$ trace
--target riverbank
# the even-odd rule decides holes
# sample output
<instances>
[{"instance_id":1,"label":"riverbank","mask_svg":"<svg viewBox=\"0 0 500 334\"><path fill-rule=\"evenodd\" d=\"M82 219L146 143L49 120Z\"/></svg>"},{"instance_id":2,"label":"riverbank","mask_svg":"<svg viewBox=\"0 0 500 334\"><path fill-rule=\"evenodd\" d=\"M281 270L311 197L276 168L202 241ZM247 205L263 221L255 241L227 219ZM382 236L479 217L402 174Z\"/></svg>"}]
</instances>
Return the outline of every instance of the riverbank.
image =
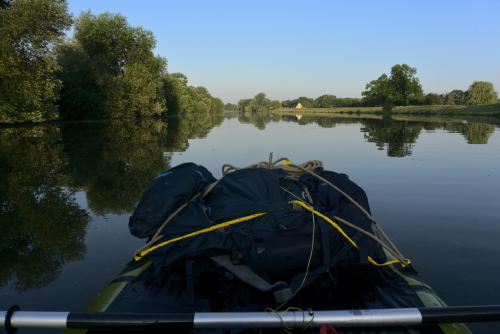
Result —
<instances>
[{"instance_id":1,"label":"riverbank","mask_svg":"<svg viewBox=\"0 0 500 334\"><path fill-rule=\"evenodd\" d=\"M391 114L427 115L458 116L487 116L500 118L500 104L492 104L490 105L434 105L412 106L397 106L392 109ZM295 114L300 113L305 115L310 114L383 114L383 107L335 107L333 108L305 108L301 109L283 108L272 110L273 113L286 114Z\"/></svg>"}]
</instances>

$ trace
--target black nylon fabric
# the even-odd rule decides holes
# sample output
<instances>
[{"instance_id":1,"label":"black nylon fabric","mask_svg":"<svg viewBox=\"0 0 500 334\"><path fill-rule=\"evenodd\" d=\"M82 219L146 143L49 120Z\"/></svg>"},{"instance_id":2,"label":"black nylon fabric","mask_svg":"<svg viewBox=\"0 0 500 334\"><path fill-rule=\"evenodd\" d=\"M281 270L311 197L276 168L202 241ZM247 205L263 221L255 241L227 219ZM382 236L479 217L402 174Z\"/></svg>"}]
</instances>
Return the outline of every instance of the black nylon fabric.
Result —
<instances>
[{"instance_id":1,"label":"black nylon fabric","mask_svg":"<svg viewBox=\"0 0 500 334\"><path fill-rule=\"evenodd\" d=\"M304 201L308 202L304 189L306 186L313 200L314 209L330 217L339 216L372 233L372 222L342 194L311 175L304 174L297 180L289 179L282 170L248 169L234 172L222 178L206 198L191 203L172 220L163 231L163 241L243 216L268 211L267 215L222 229L173 243L154 251L148 256L152 263L147 270L128 283L109 305L107 312L216 312L261 311L279 305L272 292L260 291L210 259L211 256L229 254L234 264L245 264L270 284L280 281L286 282L293 293L302 283L311 247L313 226L311 212L291 206L289 202L298 198L281 189L284 188ZM287 305L304 309L325 310L341 310L424 306L416 293L421 288L432 295L433 291L424 286L410 286L404 277L417 278L412 268L376 267L365 262L367 253L381 263L386 260L383 250L371 239L340 223L346 233L360 246L357 250L325 220L315 217L316 226L312 261L307 280ZM344 174L316 169L317 173L339 187L369 211L368 199L364 191ZM443 333L438 326L383 329L354 329L340 332L355 333ZM237 334L258 333L259 329L209 330L194 329L191 333ZM158 189L156 201L170 200L161 196L181 196L178 192L195 193L194 189ZM140 202L147 207L148 196L156 196L152 189ZM184 166L186 175L193 175L188 169L200 166ZM317 333L318 329L306 328L303 333ZM280 329L263 331L267 333L281 333ZM162 214L167 215L176 207L172 207ZM149 226L141 226L150 232ZM146 216L142 222L149 221ZM135 262L128 266L134 268Z\"/></svg>"},{"instance_id":2,"label":"black nylon fabric","mask_svg":"<svg viewBox=\"0 0 500 334\"><path fill-rule=\"evenodd\" d=\"M207 185L216 181L210 172L205 167L197 165L193 163L184 163L173 168L155 178L152 185L146 190L129 220L129 227L132 234L140 238L148 237L152 235L169 215L183 203L205 188Z\"/></svg>"},{"instance_id":3,"label":"black nylon fabric","mask_svg":"<svg viewBox=\"0 0 500 334\"><path fill-rule=\"evenodd\" d=\"M304 272L311 251L313 220L312 214L304 209L291 206L290 201L298 199L308 202L305 192L306 187L313 198L314 209L330 217L339 216L372 233L370 220L344 196L333 188L309 174L304 174L297 180L290 179L282 169L273 170L257 168L236 171L222 178L206 198L191 203L174 218L162 232L163 238L158 243L237 218L257 213L266 213L266 215L225 228L172 243L153 252L150 257L153 262L152 278L157 276L162 270L178 260L227 254L231 254L235 262L247 264L253 271L274 280L290 280ZM166 195L162 216L165 217L177 208L172 203L191 198L205 184L196 175L198 170L206 171L203 167L192 164L176 166L170 173L159 178L145 194L131 220L132 233L148 231L151 235L158 220L144 216L148 211L143 209L157 206ZM332 265L367 265L367 253L380 262L385 262L385 254L372 239L364 237L357 241L359 248L355 248L335 229L327 222L315 215L316 226L313 255L309 270L327 271ZM335 173L318 168L315 172L335 184L369 211L367 195L344 174ZM341 227L351 237L358 232L346 226ZM191 182L179 182L179 175L191 176ZM181 189L172 189L172 184L182 184ZM154 196L154 206L147 203ZM190 184L194 189L185 189ZM148 220L156 223L148 225Z\"/></svg>"}]
</instances>

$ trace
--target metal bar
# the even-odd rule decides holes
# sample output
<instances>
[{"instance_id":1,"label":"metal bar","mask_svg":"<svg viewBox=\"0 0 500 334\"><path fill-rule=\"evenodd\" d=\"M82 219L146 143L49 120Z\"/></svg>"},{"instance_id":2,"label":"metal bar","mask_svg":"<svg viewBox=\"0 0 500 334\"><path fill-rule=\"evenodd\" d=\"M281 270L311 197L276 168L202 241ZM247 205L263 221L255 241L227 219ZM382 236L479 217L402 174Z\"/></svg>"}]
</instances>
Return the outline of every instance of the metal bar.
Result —
<instances>
[{"instance_id":1,"label":"metal bar","mask_svg":"<svg viewBox=\"0 0 500 334\"><path fill-rule=\"evenodd\" d=\"M333 324L339 327L362 327L407 326L417 325L421 324L422 318L421 314L417 308L405 308L401 309L360 310L344 311L295 311L279 312L275 313L271 312L225 312L195 313L194 320L194 328L279 328L283 327L294 328L299 328L307 325L309 327L319 327L325 324Z\"/></svg>"},{"instance_id":2,"label":"metal bar","mask_svg":"<svg viewBox=\"0 0 500 334\"><path fill-rule=\"evenodd\" d=\"M13 313L11 319L11 323L12 327L17 328L59 328L61 329L66 328L68 316L69 312L41 312L21 311L17 311Z\"/></svg>"},{"instance_id":3,"label":"metal bar","mask_svg":"<svg viewBox=\"0 0 500 334\"><path fill-rule=\"evenodd\" d=\"M325 324L332 324L337 327L372 327L417 326L430 323L482 322L491 321L500 321L500 304L490 306L429 308L407 308L385 309L329 311L315 311L309 310L301 311L265 312L212 312L190 313L110 313L106 312L86 313L14 311L10 319L13 328L78 328L101 329L134 329L145 328L149 329L202 328L284 328L319 327ZM7 312L0 310L0 327L4 326L6 322Z\"/></svg>"}]
</instances>

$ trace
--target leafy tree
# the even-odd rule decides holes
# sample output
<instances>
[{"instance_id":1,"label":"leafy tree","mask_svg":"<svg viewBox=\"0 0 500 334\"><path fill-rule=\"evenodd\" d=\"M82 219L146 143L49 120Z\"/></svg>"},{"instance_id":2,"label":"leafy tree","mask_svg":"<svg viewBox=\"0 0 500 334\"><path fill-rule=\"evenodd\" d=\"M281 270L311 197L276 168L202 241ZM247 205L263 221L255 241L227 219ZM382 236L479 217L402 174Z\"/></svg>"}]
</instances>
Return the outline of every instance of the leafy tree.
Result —
<instances>
[{"instance_id":1,"label":"leafy tree","mask_svg":"<svg viewBox=\"0 0 500 334\"><path fill-rule=\"evenodd\" d=\"M269 105L269 109L271 110L275 110L281 108L281 102L278 100L273 100L271 101L270 101Z\"/></svg>"},{"instance_id":2,"label":"leafy tree","mask_svg":"<svg viewBox=\"0 0 500 334\"><path fill-rule=\"evenodd\" d=\"M485 104L492 104L498 102L498 97L493 85L491 82L481 81L474 81L470 86L467 92L467 103L472 105Z\"/></svg>"},{"instance_id":3,"label":"leafy tree","mask_svg":"<svg viewBox=\"0 0 500 334\"><path fill-rule=\"evenodd\" d=\"M61 95L61 112L65 118L116 118L161 115L165 110L165 100L163 92L163 76L166 66L166 60L154 55L155 40L151 32L139 27L131 27L124 16L117 14L104 13L97 16L85 11L76 21L74 39L69 41L58 50L59 61L64 69L60 77L64 85Z\"/></svg>"},{"instance_id":4,"label":"leafy tree","mask_svg":"<svg viewBox=\"0 0 500 334\"><path fill-rule=\"evenodd\" d=\"M365 88L366 90L362 92L363 97L368 105L383 105L388 106L393 104L396 99L397 94L393 85L390 78L386 74L382 74L378 79L370 81Z\"/></svg>"},{"instance_id":5,"label":"leafy tree","mask_svg":"<svg viewBox=\"0 0 500 334\"><path fill-rule=\"evenodd\" d=\"M64 31L71 25L71 17L68 11L66 0L15 0L13 1L2 1L0 9L0 123L10 122L40 121L57 118L57 111L54 104L60 88L60 81L56 79L56 74L60 69L55 59L53 51L54 45L61 41L64 35Z\"/></svg>"},{"instance_id":6,"label":"leafy tree","mask_svg":"<svg viewBox=\"0 0 500 334\"><path fill-rule=\"evenodd\" d=\"M461 90L452 90L452 91L445 95L445 102L446 104L455 105L459 105L466 104L466 92L465 92Z\"/></svg>"},{"instance_id":7,"label":"leafy tree","mask_svg":"<svg viewBox=\"0 0 500 334\"><path fill-rule=\"evenodd\" d=\"M238 102L238 110L245 112L250 112L254 113L259 112L268 112L271 107L271 101L266 96L266 94L261 92L256 95L253 99L243 99ZM273 103L273 108L278 107L277 103Z\"/></svg>"},{"instance_id":8,"label":"leafy tree","mask_svg":"<svg viewBox=\"0 0 500 334\"><path fill-rule=\"evenodd\" d=\"M337 97L335 95L325 94L320 96L314 100L314 106L320 108L326 108L335 106L336 104Z\"/></svg>"},{"instance_id":9,"label":"leafy tree","mask_svg":"<svg viewBox=\"0 0 500 334\"><path fill-rule=\"evenodd\" d=\"M368 105L383 105L387 108L390 108L392 104L401 105L407 105L411 102L416 103L423 97L423 92L419 80L416 76L416 68L411 67L406 64L397 64L392 67L390 76L383 74L377 79L369 82L362 93Z\"/></svg>"},{"instance_id":10,"label":"leafy tree","mask_svg":"<svg viewBox=\"0 0 500 334\"><path fill-rule=\"evenodd\" d=\"M396 64L391 69L391 75L390 79L395 91L396 95L396 103L399 104L408 105L410 100L413 99L422 97L423 93L421 85L418 78L416 76L417 69L406 64Z\"/></svg>"},{"instance_id":11,"label":"leafy tree","mask_svg":"<svg viewBox=\"0 0 500 334\"><path fill-rule=\"evenodd\" d=\"M187 78L184 74L180 73L173 73L163 75L163 93L166 100L167 111L169 115L176 115L182 113L191 113L195 112L200 113L219 113L223 111L224 105L222 101L218 98L214 98L205 87L197 87L189 86Z\"/></svg>"},{"instance_id":12,"label":"leafy tree","mask_svg":"<svg viewBox=\"0 0 500 334\"><path fill-rule=\"evenodd\" d=\"M445 98L441 95L433 93L429 93L425 96L424 103L427 105L436 105L443 104Z\"/></svg>"},{"instance_id":13,"label":"leafy tree","mask_svg":"<svg viewBox=\"0 0 500 334\"><path fill-rule=\"evenodd\" d=\"M230 103L226 103L224 107L225 110L235 111L238 110L238 105L236 104Z\"/></svg>"}]
</instances>

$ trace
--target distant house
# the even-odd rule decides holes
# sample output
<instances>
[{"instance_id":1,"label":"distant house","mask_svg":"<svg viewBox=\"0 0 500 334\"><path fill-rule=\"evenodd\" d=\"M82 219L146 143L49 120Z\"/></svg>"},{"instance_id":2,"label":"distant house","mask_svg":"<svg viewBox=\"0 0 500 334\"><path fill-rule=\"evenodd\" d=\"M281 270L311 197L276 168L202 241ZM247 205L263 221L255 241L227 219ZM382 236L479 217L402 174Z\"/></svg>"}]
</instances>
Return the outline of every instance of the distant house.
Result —
<instances>
[{"instance_id":1,"label":"distant house","mask_svg":"<svg viewBox=\"0 0 500 334\"><path fill-rule=\"evenodd\" d=\"M300 102L296 105L295 109L302 109L303 107L301 103Z\"/></svg>"}]
</instances>

